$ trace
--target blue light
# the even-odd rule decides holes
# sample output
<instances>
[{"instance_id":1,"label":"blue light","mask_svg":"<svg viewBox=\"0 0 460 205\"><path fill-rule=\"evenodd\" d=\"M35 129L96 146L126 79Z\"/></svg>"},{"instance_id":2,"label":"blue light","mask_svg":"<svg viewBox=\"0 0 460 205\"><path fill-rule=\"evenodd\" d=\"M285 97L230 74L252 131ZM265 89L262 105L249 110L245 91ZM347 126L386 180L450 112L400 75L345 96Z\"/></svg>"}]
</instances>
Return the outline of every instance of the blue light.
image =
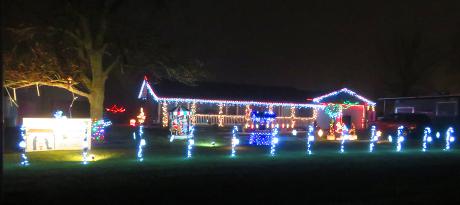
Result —
<instances>
[{"instance_id":1,"label":"blue light","mask_svg":"<svg viewBox=\"0 0 460 205\"><path fill-rule=\"evenodd\" d=\"M139 142L137 156L138 161L142 162L144 158L143 157L143 152L145 145L146 147L146 142L144 138L143 137L143 125L140 125L139 128Z\"/></svg>"},{"instance_id":2,"label":"blue light","mask_svg":"<svg viewBox=\"0 0 460 205\"><path fill-rule=\"evenodd\" d=\"M25 133L26 129L24 125L23 124L20 128L20 140L19 144L18 144L21 150L20 161L20 165L23 166L28 166L29 164L28 158L26 154L26 140Z\"/></svg>"},{"instance_id":3,"label":"blue light","mask_svg":"<svg viewBox=\"0 0 460 205\"><path fill-rule=\"evenodd\" d=\"M450 150L450 143L455 141L455 137L453 136L452 135L454 131L452 127L449 127L446 132L446 145L444 150Z\"/></svg>"},{"instance_id":4,"label":"blue light","mask_svg":"<svg viewBox=\"0 0 460 205\"><path fill-rule=\"evenodd\" d=\"M188 140L187 143L188 141L187 150L187 158L191 158L192 156L192 151L194 143L195 143L194 138L194 126L192 126L188 136Z\"/></svg>"},{"instance_id":5,"label":"blue light","mask_svg":"<svg viewBox=\"0 0 460 205\"><path fill-rule=\"evenodd\" d=\"M82 149L82 162L83 164L87 164L88 163L88 159L89 143L89 134L87 129L85 129L85 135L83 140Z\"/></svg>"},{"instance_id":6,"label":"blue light","mask_svg":"<svg viewBox=\"0 0 460 205\"><path fill-rule=\"evenodd\" d=\"M235 157L236 155L236 151L235 149L236 147L239 143L239 139L237 138L238 132L238 127L236 126L235 125L232 131L232 139L231 144L232 148L231 153L231 157Z\"/></svg>"},{"instance_id":7,"label":"blue light","mask_svg":"<svg viewBox=\"0 0 460 205\"><path fill-rule=\"evenodd\" d=\"M403 132L404 126L400 126L399 128L398 126L397 137L398 135L397 142L397 150L395 151L400 152L402 149L402 143L404 140L404 134Z\"/></svg>"},{"instance_id":8,"label":"blue light","mask_svg":"<svg viewBox=\"0 0 460 205\"><path fill-rule=\"evenodd\" d=\"M314 134L313 136L314 131L314 127L311 125L309 125L307 136L307 154L310 155L312 154L311 148L312 146L312 144L314 140Z\"/></svg>"},{"instance_id":9,"label":"blue light","mask_svg":"<svg viewBox=\"0 0 460 205\"><path fill-rule=\"evenodd\" d=\"M427 126L424 130L423 142L422 147L422 151L425 152L428 148L428 142L429 144L432 140L431 133L431 129L428 127Z\"/></svg>"},{"instance_id":10,"label":"blue light","mask_svg":"<svg viewBox=\"0 0 460 205\"><path fill-rule=\"evenodd\" d=\"M278 137L273 137L271 141L270 155L273 156L275 156L276 152L275 154L276 150L276 145L277 145L279 141Z\"/></svg>"},{"instance_id":11,"label":"blue light","mask_svg":"<svg viewBox=\"0 0 460 205\"><path fill-rule=\"evenodd\" d=\"M192 138L188 139L187 154L187 158L191 158L192 156L192 149L194 144L194 140L195 139Z\"/></svg>"},{"instance_id":12,"label":"blue light","mask_svg":"<svg viewBox=\"0 0 460 205\"><path fill-rule=\"evenodd\" d=\"M342 138L340 150L340 153L344 153L345 149L344 148L344 144L347 139L348 141L349 136L348 129L346 125L345 124L342 128L342 136L341 136Z\"/></svg>"},{"instance_id":13,"label":"blue light","mask_svg":"<svg viewBox=\"0 0 460 205\"><path fill-rule=\"evenodd\" d=\"M374 144L378 139L377 135L376 134L376 126L372 126L371 129L370 144L369 148L369 152L373 152L375 144L374 146Z\"/></svg>"}]
</instances>

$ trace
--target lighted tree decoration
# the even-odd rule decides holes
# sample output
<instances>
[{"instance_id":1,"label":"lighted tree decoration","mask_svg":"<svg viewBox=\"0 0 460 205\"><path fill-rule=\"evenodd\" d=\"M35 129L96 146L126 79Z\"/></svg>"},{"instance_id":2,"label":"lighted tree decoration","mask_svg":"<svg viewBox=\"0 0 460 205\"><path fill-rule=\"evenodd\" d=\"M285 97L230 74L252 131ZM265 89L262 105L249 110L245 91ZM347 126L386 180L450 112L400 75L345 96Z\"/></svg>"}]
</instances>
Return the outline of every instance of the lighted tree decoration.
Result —
<instances>
[{"instance_id":1,"label":"lighted tree decoration","mask_svg":"<svg viewBox=\"0 0 460 205\"><path fill-rule=\"evenodd\" d=\"M92 139L98 142L104 142L105 138L105 128L111 125L112 123L109 121L101 120L97 120L92 122L92 131L91 133Z\"/></svg>"}]
</instances>

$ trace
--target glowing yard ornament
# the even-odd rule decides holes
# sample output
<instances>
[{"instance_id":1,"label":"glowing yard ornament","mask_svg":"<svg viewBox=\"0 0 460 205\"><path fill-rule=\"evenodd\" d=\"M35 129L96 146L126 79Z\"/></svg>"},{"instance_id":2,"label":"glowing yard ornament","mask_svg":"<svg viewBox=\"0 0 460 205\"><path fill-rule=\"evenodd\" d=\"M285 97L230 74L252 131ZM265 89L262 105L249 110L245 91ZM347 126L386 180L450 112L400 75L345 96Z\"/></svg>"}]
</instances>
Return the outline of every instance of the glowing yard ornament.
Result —
<instances>
[{"instance_id":1,"label":"glowing yard ornament","mask_svg":"<svg viewBox=\"0 0 460 205\"><path fill-rule=\"evenodd\" d=\"M342 130L342 136L341 136L342 138L340 150L340 153L344 153L345 149L344 151L344 144L347 139L348 141L349 136L348 129L346 125L343 125Z\"/></svg>"},{"instance_id":2,"label":"glowing yard ornament","mask_svg":"<svg viewBox=\"0 0 460 205\"><path fill-rule=\"evenodd\" d=\"M273 137L271 143L270 154L271 156L275 156L276 148L276 143L277 145L279 141L278 137Z\"/></svg>"},{"instance_id":3,"label":"glowing yard ornament","mask_svg":"<svg viewBox=\"0 0 460 205\"><path fill-rule=\"evenodd\" d=\"M388 140L391 144L393 140L392 141L392 136L390 135L388 136Z\"/></svg>"},{"instance_id":4,"label":"glowing yard ornament","mask_svg":"<svg viewBox=\"0 0 460 205\"><path fill-rule=\"evenodd\" d=\"M140 125L139 128L139 142L137 156L138 161L142 162L143 160L143 151L146 144L146 142L144 138L143 137L143 125Z\"/></svg>"},{"instance_id":5,"label":"glowing yard ornament","mask_svg":"<svg viewBox=\"0 0 460 205\"><path fill-rule=\"evenodd\" d=\"M88 162L88 155L89 145L88 141L89 142L87 130L85 128L85 135L83 139L82 150L82 158L83 164L87 164Z\"/></svg>"},{"instance_id":6,"label":"glowing yard ornament","mask_svg":"<svg viewBox=\"0 0 460 205\"><path fill-rule=\"evenodd\" d=\"M436 138L439 139L440 137L440 133L438 132L436 132Z\"/></svg>"},{"instance_id":7,"label":"glowing yard ornament","mask_svg":"<svg viewBox=\"0 0 460 205\"><path fill-rule=\"evenodd\" d=\"M188 139L187 154L187 158L191 158L192 156L192 149L194 144L194 140L195 139L192 138Z\"/></svg>"},{"instance_id":8,"label":"glowing yard ornament","mask_svg":"<svg viewBox=\"0 0 460 205\"><path fill-rule=\"evenodd\" d=\"M297 130L295 129L292 130L292 135L295 136L297 136Z\"/></svg>"},{"instance_id":9,"label":"glowing yard ornament","mask_svg":"<svg viewBox=\"0 0 460 205\"><path fill-rule=\"evenodd\" d=\"M307 135L307 154L310 155L312 154L311 148L312 146L312 144L314 140L314 134L313 136L314 131L314 127L311 125L309 125L309 127Z\"/></svg>"},{"instance_id":10,"label":"glowing yard ornament","mask_svg":"<svg viewBox=\"0 0 460 205\"><path fill-rule=\"evenodd\" d=\"M192 126L188 137L187 154L187 158L191 158L192 156L192 150L194 143L194 126Z\"/></svg>"},{"instance_id":11,"label":"glowing yard ornament","mask_svg":"<svg viewBox=\"0 0 460 205\"><path fill-rule=\"evenodd\" d=\"M53 114L54 118L59 119L65 119L68 117L64 116L63 115L63 111L59 110L57 111Z\"/></svg>"},{"instance_id":12,"label":"glowing yard ornament","mask_svg":"<svg viewBox=\"0 0 460 205\"><path fill-rule=\"evenodd\" d=\"M231 157L235 157L236 153L235 147L239 144L239 139L237 137L238 131L238 127L236 126L235 125L232 131L232 139L231 143L232 147L231 153Z\"/></svg>"},{"instance_id":13,"label":"glowing yard ornament","mask_svg":"<svg viewBox=\"0 0 460 205\"><path fill-rule=\"evenodd\" d=\"M142 106L140 109L140 112L138 116L137 115L137 119L139 123L139 124L143 124L146 118L145 114L144 113Z\"/></svg>"},{"instance_id":14,"label":"glowing yard ornament","mask_svg":"<svg viewBox=\"0 0 460 205\"><path fill-rule=\"evenodd\" d=\"M100 120L96 120L98 121L93 121L92 125L92 129L91 134L93 139L99 142L103 142L105 138L105 128L111 125L112 124L110 121Z\"/></svg>"},{"instance_id":15,"label":"glowing yard ornament","mask_svg":"<svg viewBox=\"0 0 460 205\"><path fill-rule=\"evenodd\" d=\"M455 141L455 137L453 136L452 135L454 131L452 127L449 127L447 131L446 132L446 146L444 150L450 150L450 143Z\"/></svg>"},{"instance_id":16,"label":"glowing yard ornament","mask_svg":"<svg viewBox=\"0 0 460 205\"><path fill-rule=\"evenodd\" d=\"M22 166L26 166L29 165L28 156L27 158L26 151L26 144L25 131L26 129L24 125L22 125L20 129L20 134L21 136L19 144L19 148L21 149L20 161L20 165Z\"/></svg>"},{"instance_id":17,"label":"glowing yard ornament","mask_svg":"<svg viewBox=\"0 0 460 205\"><path fill-rule=\"evenodd\" d=\"M428 148L428 142L429 144L432 140L431 133L431 129L428 127L427 126L424 130L423 142L422 147L422 151L425 152Z\"/></svg>"},{"instance_id":18,"label":"glowing yard ornament","mask_svg":"<svg viewBox=\"0 0 460 205\"><path fill-rule=\"evenodd\" d=\"M374 126L372 126L371 129L371 134L370 141L369 152L373 152L374 148L375 145L374 145L377 140L378 142L378 138L379 136L376 131L376 127Z\"/></svg>"},{"instance_id":19,"label":"glowing yard ornament","mask_svg":"<svg viewBox=\"0 0 460 205\"><path fill-rule=\"evenodd\" d=\"M322 129L319 129L317 134L319 134L317 135L321 138L322 137L324 133Z\"/></svg>"},{"instance_id":20,"label":"glowing yard ornament","mask_svg":"<svg viewBox=\"0 0 460 205\"><path fill-rule=\"evenodd\" d=\"M402 148L402 143L404 140L404 134L403 132L404 126L400 126L399 128L398 126L397 137L397 150L395 151L400 152Z\"/></svg>"}]
</instances>

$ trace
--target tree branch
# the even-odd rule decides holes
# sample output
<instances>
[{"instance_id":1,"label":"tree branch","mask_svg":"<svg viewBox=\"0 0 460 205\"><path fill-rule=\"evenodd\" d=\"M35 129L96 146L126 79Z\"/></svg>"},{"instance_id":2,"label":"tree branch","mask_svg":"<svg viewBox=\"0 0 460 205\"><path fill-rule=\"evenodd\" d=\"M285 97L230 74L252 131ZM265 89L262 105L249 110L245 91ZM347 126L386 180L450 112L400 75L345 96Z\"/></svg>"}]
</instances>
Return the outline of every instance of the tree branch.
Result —
<instances>
[{"instance_id":1,"label":"tree branch","mask_svg":"<svg viewBox=\"0 0 460 205\"><path fill-rule=\"evenodd\" d=\"M68 83L58 82L31 82L25 83L17 86L13 86L18 84L18 82L11 84L5 84L4 86L8 88L13 88L17 89L24 88L37 85L43 85L47 86L60 88L64 89L81 96L84 97L89 98L89 94L78 89L73 86L75 85L69 85Z\"/></svg>"},{"instance_id":2,"label":"tree branch","mask_svg":"<svg viewBox=\"0 0 460 205\"><path fill-rule=\"evenodd\" d=\"M119 64L120 60L120 56L118 56L107 68L104 72L105 77L106 76L109 75L112 70Z\"/></svg>"}]
</instances>

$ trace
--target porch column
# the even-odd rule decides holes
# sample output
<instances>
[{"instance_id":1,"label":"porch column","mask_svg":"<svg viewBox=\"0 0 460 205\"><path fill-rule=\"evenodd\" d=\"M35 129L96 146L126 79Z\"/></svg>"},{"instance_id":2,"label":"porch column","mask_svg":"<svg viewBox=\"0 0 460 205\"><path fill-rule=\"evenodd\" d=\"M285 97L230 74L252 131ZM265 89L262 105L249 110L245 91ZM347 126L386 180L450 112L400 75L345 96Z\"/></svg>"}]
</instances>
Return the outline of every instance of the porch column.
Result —
<instances>
[{"instance_id":1,"label":"porch column","mask_svg":"<svg viewBox=\"0 0 460 205\"><path fill-rule=\"evenodd\" d=\"M223 113L223 106L224 106L222 103L218 105L219 110L218 113L218 127L222 127L224 126L223 122L224 118Z\"/></svg>"},{"instance_id":2,"label":"porch column","mask_svg":"<svg viewBox=\"0 0 460 205\"><path fill-rule=\"evenodd\" d=\"M295 111L296 113L295 109L296 109L293 105L291 108L291 116L290 114L291 120L291 128L294 128L295 124Z\"/></svg>"},{"instance_id":3,"label":"porch column","mask_svg":"<svg viewBox=\"0 0 460 205\"><path fill-rule=\"evenodd\" d=\"M191 106L191 124L194 125L196 124L196 102L193 102Z\"/></svg>"},{"instance_id":4,"label":"porch column","mask_svg":"<svg viewBox=\"0 0 460 205\"><path fill-rule=\"evenodd\" d=\"M167 127L168 125L168 110L167 108L168 106L166 101L165 100L162 104L162 127Z\"/></svg>"}]
</instances>

